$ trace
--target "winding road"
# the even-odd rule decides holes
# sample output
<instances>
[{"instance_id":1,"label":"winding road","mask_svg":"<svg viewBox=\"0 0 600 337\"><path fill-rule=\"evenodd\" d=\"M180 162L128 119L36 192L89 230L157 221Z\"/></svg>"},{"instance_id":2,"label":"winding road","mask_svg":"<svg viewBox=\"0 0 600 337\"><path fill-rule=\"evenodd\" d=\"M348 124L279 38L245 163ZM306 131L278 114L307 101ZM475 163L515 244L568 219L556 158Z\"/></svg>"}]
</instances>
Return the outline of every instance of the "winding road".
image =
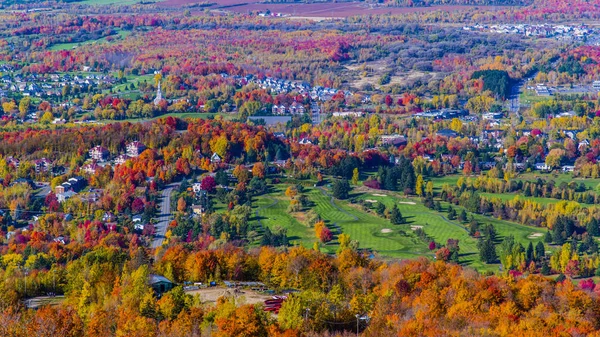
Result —
<instances>
[{"instance_id":1,"label":"winding road","mask_svg":"<svg viewBox=\"0 0 600 337\"><path fill-rule=\"evenodd\" d=\"M156 248L162 246L164 241L166 232L170 222L172 220L171 205L171 194L174 188L178 186L178 184L169 184L162 192L160 206L160 213L157 219L157 223L155 225L155 236L152 242L152 248Z\"/></svg>"}]
</instances>

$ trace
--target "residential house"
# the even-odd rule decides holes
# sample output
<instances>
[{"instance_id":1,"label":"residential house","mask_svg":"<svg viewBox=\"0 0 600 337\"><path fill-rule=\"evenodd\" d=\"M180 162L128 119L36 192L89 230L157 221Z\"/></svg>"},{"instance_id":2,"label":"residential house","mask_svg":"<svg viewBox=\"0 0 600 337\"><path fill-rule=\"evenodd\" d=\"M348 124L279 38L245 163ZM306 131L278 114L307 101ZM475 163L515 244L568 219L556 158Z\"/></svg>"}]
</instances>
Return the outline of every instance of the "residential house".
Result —
<instances>
[{"instance_id":1,"label":"residential house","mask_svg":"<svg viewBox=\"0 0 600 337\"><path fill-rule=\"evenodd\" d=\"M89 155L91 159L98 161L103 161L107 159L109 155L109 151L105 147L99 146L95 146L95 147L89 150Z\"/></svg>"},{"instance_id":2,"label":"residential house","mask_svg":"<svg viewBox=\"0 0 600 337\"><path fill-rule=\"evenodd\" d=\"M406 145L407 143L407 139L402 135L394 134L392 135L382 135L380 138L382 146L383 145L388 145L399 146Z\"/></svg>"},{"instance_id":3,"label":"residential house","mask_svg":"<svg viewBox=\"0 0 600 337\"><path fill-rule=\"evenodd\" d=\"M74 176L76 177L69 178L68 181L73 191L78 192L80 192L86 186L87 182L84 177L78 176Z\"/></svg>"},{"instance_id":4,"label":"residential house","mask_svg":"<svg viewBox=\"0 0 600 337\"><path fill-rule=\"evenodd\" d=\"M211 157L210 161L212 162L210 163L221 163L222 160L220 156L215 152Z\"/></svg>"},{"instance_id":5,"label":"residential house","mask_svg":"<svg viewBox=\"0 0 600 337\"><path fill-rule=\"evenodd\" d=\"M458 136L458 135L456 132L449 129L443 129L437 131L437 135L443 137L450 138L454 138Z\"/></svg>"},{"instance_id":6,"label":"residential house","mask_svg":"<svg viewBox=\"0 0 600 337\"><path fill-rule=\"evenodd\" d=\"M201 189L201 183L197 182L193 184L192 187L193 192L196 194L201 193L199 192L203 189Z\"/></svg>"},{"instance_id":7,"label":"residential house","mask_svg":"<svg viewBox=\"0 0 600 337\"><path fill-rule=\"evenodd\" d=\"M551 170L551 167L547 165L545 164L547 163L537 163L536 162L535 167L536 170L547 171Z\"/></svg>"},{"instance_id":8,"label":"residential house","mask_svg":"<svg viewBox=\"0 0 600 337\"><path fill-rule=\"evenodd\" d=\"M296 102L293 102L289 109L289 112L294 115L295 114L303 114L305 113L305 109L304 106Z\"/></svg>"},{"instance_id":9,"label":"residential house","mask_svg":"<svg viewBox=\"0 0 600 337\"><path fill-rule=\"evenodd\" d=\"M130 159L130 156L126 154L122 154L118 156L117 156L114 161L115 165L121 165L125 163L126 161Z\"/></svg>"},{"instance_id":10,"label":"residential house","mask_svg":"<svg viewBox=\"0 0 600 337\"><path fill-rule=\"evenodd\" d=\"M77 195L77 193L71 190L67 191L63 192L65 193L58 194L56 195L59 203L62 203L76 195Z\"/></svg>"},{"instance_id":11,"label":"residential house","mask_svg":"<svg viewBox=\"0 0 600 337\"><path fill-rule=\"evenodd\" d=\"M102 167L96 163L90 163L88 164L87 164L82 167L82 171L83 171L88 174L95 174L96 171Z\"/></svg>"},{"instance_id":12,"label":"residential house","mask_svg":"<svg viewBox=\"0 0 600 337\"><path fill-rule=\"evenodd\" d=\"M192 210L193 214L201 216L204 212L204 207L200 205L192 205Z\"/></svg>"},{"instance_id":13,"label":"residential house","mask_svg":"<svg viewBox=\"0 0 600 337\"><path fill-rule=\"evenodd\" d=\"M565 172L573 172L575 168L575 166L571 165L565 165L561 167L562 171Z\"/></svg>"},{"instance_id":14,"label":"residential house","mask_svg":"<svg viewBox=\"0 0 600 337\"><path fill-rule=\"evenodd\" d=\"M48 172L51 169L52 165L51 161L45 158L43 158L34 161L35 169L36 173L44 172Z\"/></svg>"},{"instance_id":15,"label":"residential house","mask_svg":"<svg viewBox=\"0 0 600 337\"><path fill-rule=\"evenodd\" d=\"M142 143L138 141L134 141L126 145L126 151L128 156L131 157L138 157L146 148L146 146Z\"/></svg>"},{"instance_id":16,"label":"residential house","mask_svg":"<svg viewBox=\"0 0 600 337\"><path fill-rule=\"evenodd\" d=\"M54 192L56 195L60 194L64 194L62 193L66 192L65 186L61 185L59 185L55 187Z\"/></svg>"}]
</instances>

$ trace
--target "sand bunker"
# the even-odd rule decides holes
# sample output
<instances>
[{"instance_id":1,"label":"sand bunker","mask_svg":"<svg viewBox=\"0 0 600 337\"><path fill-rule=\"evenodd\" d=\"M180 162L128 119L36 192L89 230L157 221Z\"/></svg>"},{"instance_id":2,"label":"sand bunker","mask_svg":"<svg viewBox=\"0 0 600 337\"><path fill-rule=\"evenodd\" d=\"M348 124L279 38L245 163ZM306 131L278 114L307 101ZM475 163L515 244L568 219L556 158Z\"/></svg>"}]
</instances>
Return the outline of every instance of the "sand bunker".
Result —
<instances>
[{"instance_id":1,"label":"sand bunker","mask_svg":"<svg viewBox=\"0 0 600 337\"><path fill-rule=\"evenodd\" d=\"M412 205L416 205L416 204L415 202L411 202L401 201L398 203L403 204Z\"/></svg>"},{"instance_id":2,"label":"sand bunker","mask_svg":"<svg viewBox=\"0 0 600 337\"><path fill-rule=\"evenodd\" d=\"M533 233L528 236L529 239L533 239L542 237L545 235L542 233Z\"/></svg>"},{"instance_id":3,"label":"sand bunker","mask_svg":"<svg viewBox=\"0 0 600 337\"><path fill-rule=\"evenodd\" d=\"M416 225L412 225L410 226L411 230L423 229L422 228L424 227L422 226Z\"/></svg>"},{"instance_id":4,"label":"sand bunker","mask_svg":"<svg viewBox=\"0 0 600 337\"><path fill-rule=\"evenodd\" d=\"M385 197L388 195L382 194L372 194L374 196L381 197Z\"/></svg>"},{"instance_id":5,"label":"sand bunker","mask_svg":"<svg viewBox=\"0 0 600 337\"><path fill-rule=\"evenodd\" d=\"M372 203L377 203L378 201L377 200L367 199L366 198L365 202Z\"/></svg>"},{"instance_id":6,"label":"sand bunker","mask_svg":"<svg viewBox=\"0 0 600 337\"><path fill-rule=\"evenodd\" d=\"M381 228L381 233L389 233L394 232L390 229L386 228L382 229Z\"/></svg>"}]
</instances>

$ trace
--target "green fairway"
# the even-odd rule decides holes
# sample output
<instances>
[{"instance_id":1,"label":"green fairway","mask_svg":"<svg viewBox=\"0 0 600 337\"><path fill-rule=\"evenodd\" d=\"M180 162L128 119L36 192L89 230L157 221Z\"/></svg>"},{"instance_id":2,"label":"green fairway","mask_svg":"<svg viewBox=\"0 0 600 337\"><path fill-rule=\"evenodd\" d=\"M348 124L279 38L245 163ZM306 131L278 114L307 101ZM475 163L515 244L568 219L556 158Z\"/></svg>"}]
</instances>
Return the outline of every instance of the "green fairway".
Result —
<instances>
[{"instance_id":1,"label":"green fairway","mask_svg":"<svg viewBox=\"0 0 600 337\"><path fill-rule=\"evenodd\" d=\"M498 265L486 265L480 262L477 247L477 239L470 236L465 226L458 221L447 220L447 212L437 212L424 207L418 199L402 198L398 194L384 191L380 193L361 193L353 195L357 200L362 200L373 212L363 210L359 204L352 205L348 200L331 200L329 191L311 187L305 189L305 193L314 204L312 208L325 222L335 236L333 241L320 247L326 253L334 253L338 247L336 236L343 232L359 242L361 248L373 250L383 257L404 258L413 258L417 256L433 257L433 252L428 250L428 243L418 238L414 232L418 228L422 228L424 232L440 244L445 244L448 239L459 239L461 262L482 271L498 271ZM262 224L271 228L278 225L287 229L289 238L292 243L301 244L306 247L311 247L316 240L313 228L306 225L302 219L304 212L293 214L288 213L289 198L283 194L288 185L278 185L276 189L269 194L259 197L253 202L254 210L252 222L257 225L256 211ZM546 230L526 226L481 215L472 215L481 224L493 224L498 232L498 241L509 235L513 235L515 239L525 245L531 242L535 243L541 239ZM407 222L401 225L392 225L389 220L377 216L374 211L377 203L383 203L390 209L395 202ZM444 210L448 207L448 203L441 203ZM454 206L459 212L461 207Z\"/></svg>"},{"instance_id":2,"label":"green fairway","mask_svg":"<svg viewBox=\"0 0 600 337\"><path fill-rule=\"evenodd\" d=\"M123 39L132 33L130 31L126 31L118 30L117 34L109 36L94 40L89 40L81 42L67 43L61 43L53 45L48 49L54 51L67 50L71 50L81 46L100 43L110 43L107 38L111 37L113 39Z\"/></svg>"}]
</instances>

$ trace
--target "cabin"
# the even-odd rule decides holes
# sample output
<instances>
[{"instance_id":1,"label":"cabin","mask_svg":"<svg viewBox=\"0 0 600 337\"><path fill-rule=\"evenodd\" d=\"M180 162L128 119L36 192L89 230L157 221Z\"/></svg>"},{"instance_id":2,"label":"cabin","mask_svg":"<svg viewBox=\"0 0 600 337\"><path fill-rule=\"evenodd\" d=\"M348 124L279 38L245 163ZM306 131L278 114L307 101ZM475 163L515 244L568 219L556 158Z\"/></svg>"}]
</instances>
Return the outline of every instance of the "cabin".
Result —
<instances>
[{"instance_id":1,"label":"cabin","mask_svg":"<svg viewBox=\"0 0 600 337\"><path fill-rule=\"evenodd\" d=\"M149 284L157 294L162 294L169 291L174 288L176 284L165 277L160 275L153 274L149 274Z\"/></svg>"}]
</instances>

